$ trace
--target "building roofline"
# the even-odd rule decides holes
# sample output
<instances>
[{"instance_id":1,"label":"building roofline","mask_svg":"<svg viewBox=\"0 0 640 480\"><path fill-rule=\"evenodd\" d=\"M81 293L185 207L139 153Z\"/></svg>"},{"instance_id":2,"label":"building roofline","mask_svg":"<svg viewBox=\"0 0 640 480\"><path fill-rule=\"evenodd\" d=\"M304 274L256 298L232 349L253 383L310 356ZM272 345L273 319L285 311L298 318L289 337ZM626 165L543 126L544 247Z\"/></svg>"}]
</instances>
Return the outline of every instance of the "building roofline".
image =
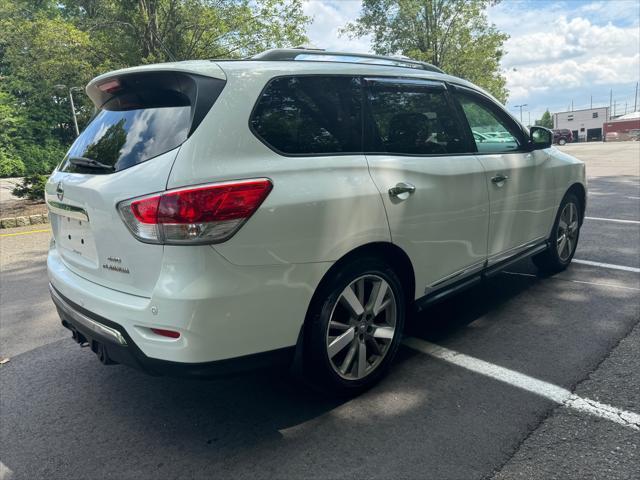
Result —
<instances>
[{"instance_id":1,"label":"building roofline","mask_svg":"<svg viewBox=\"0 0 640 480\"><path fill-rule=\"evenodd\" d=\"M597 107L582 109L573 110L569 111L559 112L554 113L554 115L557 115L565 113L572 113L577 112L594 110L605 109L609 110L609 107L607 106L603 107Z\"/></svg>"}]
</instances>

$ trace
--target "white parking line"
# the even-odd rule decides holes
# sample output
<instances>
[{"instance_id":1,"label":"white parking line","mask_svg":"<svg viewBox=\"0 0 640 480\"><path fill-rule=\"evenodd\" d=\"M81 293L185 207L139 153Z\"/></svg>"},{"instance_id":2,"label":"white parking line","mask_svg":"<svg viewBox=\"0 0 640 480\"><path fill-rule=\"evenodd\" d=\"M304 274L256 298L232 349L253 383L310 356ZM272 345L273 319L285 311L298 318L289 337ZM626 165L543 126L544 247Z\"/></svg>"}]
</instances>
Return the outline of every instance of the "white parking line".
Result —
<instances>
[{"instance_id":1,"label":"white parking line","mask_svg":"<svg viewBox=\"0 0 640 480\"><path fill-rule=\"evenodd\" d=\"M622 286L614 284L606 283L592 282L576 280L567 280L574 283L593 285L596 286L601 286L605 287L623 289L636 291L640 291L640 288L638 288ZM557 279L560 280L564 280L562 279Z\"/></svg>"},{"instance_id":2,"label":"white parking line","mask_svg":"<svg viewBox=\"0 0 640 480\"><path fill-rule=\"evenodd\" d=\"M561 281L598 286L606 287L611 288L623 289L636 291L640 291L640 288L628 287L615 284L608 283L592 282L560 278L556 277L551 277L550 280L554 280ZM524 273L516 272L503 271L504 274L513 275L531 277L537 278L537 276L533 274Z\"/></svg>"},{"instance_id":3,"label":"white parking line","mask_svg":"<svg viewBox=\"0 0 640 480\"><path fill-rule=\"evenodd\" d=\"M619 219L615 219L596 217L585 217L585 219L589 220L604 221L617 223L634 224L640 224L640 221L628 220Z\"/></svg>"},{"instance_id":4,"label":"white parking line","mask_svg":"<svg viewBox=\"0 0 640 480\"><path fill-rule=\"evenodd\" d=\"M640 200L640 197L636 196L627 196L628 199L636 200Z\"/></svg>"},{"instance_id":5,"label":"white parking line","mask_svg":"<svg viewBox=\"0 0 640 480\"><path fill-rule=\"evenodd\" d=\"M402 343L415 350L482 375L486 376L543 397L561 405L599 417L603 418L635 430L640 431L640 415L635 413L623 410L572 394L569 390L550 383L529 376L431 343L414 337L406 337Z\"/></svg>"},{"instance_id":6,"label":"white parking line","mask_svg":"<svg viewBox=\"0 0 640 480\"><path fill-rule=\"evenodd\" d=\"M636 273L640 273L640 268L620 265L611 264L593 261L576 259L574 258L571 262L575 263L605 268L617 270L627 271Z\"/></svg>"}]
</instances>

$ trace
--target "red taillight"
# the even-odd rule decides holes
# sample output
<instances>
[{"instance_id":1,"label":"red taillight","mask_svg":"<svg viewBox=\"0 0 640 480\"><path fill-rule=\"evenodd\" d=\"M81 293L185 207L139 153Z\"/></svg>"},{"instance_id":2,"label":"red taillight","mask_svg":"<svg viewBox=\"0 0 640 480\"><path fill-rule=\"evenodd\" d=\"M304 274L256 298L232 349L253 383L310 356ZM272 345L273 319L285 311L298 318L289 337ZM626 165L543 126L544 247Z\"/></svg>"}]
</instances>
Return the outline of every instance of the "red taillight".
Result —
<instances>
[{"instance_id":1,"label":"red taillight","mask_svg":"<svg viewBox=\"0 0 640 480\"><path fill-rule=\"evenodd\" d=\"M156 224L157 222L159 201L160 201L160 196L155 196L132 202L130 206L132 212L136 219L142 223L149 224Z\"/></svg>"},{"instance_id":2,"label":"red taillight","mask_svg":"<svg viewBox=\"0 0 640 480\"><path fill-rule=\"evenodd\" d=\"M144 241L152 241L158 243L214 243L226 240L254 213L272 189L272 182L267 179L258 179L218 184L207 186L181 189L167 192L162 194L122 203L119 207L123 218L135 236Z\"/></svg>"},{"instance_id":3,"label":"red taillight","mask_svg":"<svg viewBox=\"0 0 640 480\"><path fill-rule=\"evenodd\" d=\"M267 180L257 180L248 182L180 190L162 195L158 211L158 223L168 223L181 224L230 220L248 217L257 209L271 189L271 182Z\"/></svg>"},{"instance_id":4,"label":"red taillight","mask_svg":"<svg viewBox=\"0 0 640 480\"><path fill-rule=\"evenodd\" d=\"M180 337L180 333L175 331L167 330L165 329L151 328L151 331L156 334L162 336L170 338L176 339Z\"/></svg>"}]
</instances>

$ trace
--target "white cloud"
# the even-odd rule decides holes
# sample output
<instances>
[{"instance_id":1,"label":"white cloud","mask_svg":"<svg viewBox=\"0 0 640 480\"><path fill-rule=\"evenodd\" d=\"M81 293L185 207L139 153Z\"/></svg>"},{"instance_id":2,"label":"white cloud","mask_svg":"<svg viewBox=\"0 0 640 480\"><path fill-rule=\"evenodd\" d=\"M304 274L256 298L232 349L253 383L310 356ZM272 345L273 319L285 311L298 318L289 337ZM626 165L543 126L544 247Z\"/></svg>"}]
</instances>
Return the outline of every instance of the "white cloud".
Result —
<instances>
[{"instance_id":1,"label":"white cloud","mask_svg":"<svg viewBox=\"0 0 640 480\"><path fill-rule=\"evenodd\" d=\"M620 103L633 102L633 91L640 72L640 4L635 1L592 1L576 0L554 1L525 1L507 0L487 10L489 21L511 36L505 45L506 54L502 62L510 94L510 104L527 103L532 110L532 118L539 118L546 107L560 111L575 100L577 106L588 107L592 94L594 104L608 104L610 88L614 90L614 100L617 96ZM370 38L352 40L339 34L340 28L357 18L361 7L361 0L305 0L304 12L314 18L308 32L311 43L320 48L359 52L371 52Z\"/></svg>"},{"instance_id":2,"label":"white cloud","mask_svg":"<svg viewBox=\"0 0 640 480\"><path fill-rule=\"evenodd\" d=\"M630 100L631 91L640 74L640 31L639 22L640 8L636 2L565 2L545 3L545 9L538 9L531 3L504 2L488 11L489 19L501 30L509 34L510 38L505 44L506 54L502 62L510 95L510 104L527 103L532 110L532 118L539 118L546 107L557 111L564 110L575 100L575 108L588 108L593 100L594 105L608 105L610 88L614 90L614 99L619 96L620 104Z\"/></svg>"},{"instance_id":3,"label":"white cloud","mask_svg":"<svg viewBox=\"0 0 640 480\"><path fill-rule=\"evenodd\" d=\"M361 53L371 53L370 38L366 37L357 39L351 39L346 35L341 35L340 30L348 23L355 20L358 16L361 6L360 0L340 0L334 1L306 0L303 5L304 13L313 18L312 24L308 30L307 34L313 46L330 50L345 51Z\"/></svg>"}]
</instances>

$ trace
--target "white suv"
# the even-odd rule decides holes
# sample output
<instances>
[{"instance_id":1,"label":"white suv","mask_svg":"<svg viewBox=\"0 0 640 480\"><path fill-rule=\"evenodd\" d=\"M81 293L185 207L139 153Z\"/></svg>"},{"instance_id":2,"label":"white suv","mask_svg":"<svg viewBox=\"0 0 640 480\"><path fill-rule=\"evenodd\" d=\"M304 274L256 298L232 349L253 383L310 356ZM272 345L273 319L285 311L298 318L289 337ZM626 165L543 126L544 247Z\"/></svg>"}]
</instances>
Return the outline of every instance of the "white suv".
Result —
<instances>
[{"instance_id":1,"label":"white suv","mask_svg":"<svg viewBox=\"0 0 640 480\"><path fill-rule=\"evenodd\" d=\"M388 370L398 347L408 310L425 306L501 270L505 264L529 256L544 270L557 271L567 267L574 253L586 205L585 164L551 146L552 132L536 126L527 131L485 92L430 65L406 59L281 48L241 61L194 61L135 67L98 76L85 89L99 111L48 181L46 195L54 237L48 257L51 294L64 324L79 343L90 345L104 363L124 363L152 373L203 376L279 363L299 365L305 377L327 390L355 393L373 384Z\"/></svg>"}]
</instances>

